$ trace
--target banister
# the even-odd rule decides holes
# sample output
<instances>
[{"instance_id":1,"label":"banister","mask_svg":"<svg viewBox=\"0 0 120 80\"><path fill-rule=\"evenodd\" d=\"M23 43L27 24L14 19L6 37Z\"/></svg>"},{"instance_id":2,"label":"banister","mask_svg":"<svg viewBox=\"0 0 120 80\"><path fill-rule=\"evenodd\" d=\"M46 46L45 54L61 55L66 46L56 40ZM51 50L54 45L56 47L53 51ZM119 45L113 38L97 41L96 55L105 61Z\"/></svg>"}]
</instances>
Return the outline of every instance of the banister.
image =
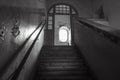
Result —
<instances>
[{"instance_id":1,"label":"banister","mask_svg":"<svg viewBox=\"0 0 120 80\"><path fill-rule=\"evenodd\" d=\"M96 32L100 35L115 43L116 44L120 45L120 36L115 35L114 33L110 32L110 30L107 30L107 27L109 26L105 26L92 21L88 20L84 18L79 17L75 17L76 20L80 23L88 27L89 28L90 28ZM111 30L113 29L112 27ZM105 31L105 29L106 29L106 30Z\"/></svg>"},{"instance_id":2,"label":"banister","mask_svg":"<svg viewBox=\"0 0 120 80\"><path fill-rule=\"evenodd\" d=\"M20 52L24 47L27 43L28 41L31 37L36 31L40 26L42 23L42 18L38 26L37 27L30 35L21 45L14 53L15 54L14 57L16 57L19 52L20 54ZM11 61L11 62L7 62L5 66L1 69L0 74L1 74L0 77L2 77L5 71L11 63L14 59L13 57L11 58L7 61Z\"/></svg>"},{"instance_id":3,"label":"banister","mask_svg":"<svg viewBox=\"0 0 120 80\"><path fill-rule=\"evenodd\" d=\"M47 21L41 21L37 28L35 29L28 39L30 39L30 38L34 33L37 29L39 29L41 25L42 25L42 26L39 32L33 42L30 47L27 51L24 57L20 63L17 69L9 76L7 80L17 80L18 77L20 73L21 72L23 67L27 60L32 50L32 49L34 46L38 38L45 26L46 22Z\"/></svg>"}]
</instances>

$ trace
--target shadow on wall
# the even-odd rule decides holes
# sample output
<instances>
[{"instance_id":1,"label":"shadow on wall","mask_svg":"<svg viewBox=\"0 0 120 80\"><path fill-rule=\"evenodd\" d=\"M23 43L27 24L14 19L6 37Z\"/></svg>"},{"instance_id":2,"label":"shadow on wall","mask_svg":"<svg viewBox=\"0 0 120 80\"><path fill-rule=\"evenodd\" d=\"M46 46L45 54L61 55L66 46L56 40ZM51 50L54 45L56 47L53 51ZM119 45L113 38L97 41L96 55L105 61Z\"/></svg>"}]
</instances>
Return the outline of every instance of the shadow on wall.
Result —
<instances>
[{"instance_id":1,"label":"shadow on wall","mask_svg":"<svg viewBox=\"0 0 120 80\"><path fill-rule=\"evenodd\" d=\"M78 47L81 51L86 60L91 68L95 73L97 76L99 80L120 80L119 74L120 70L120 63L119 65L120 57L119 59L120 53L119 55L120 51L120 46L119 46L112 42L101 36L91 29L81 24L76 23L74 34L75 38L75 42Z\"/></svg>"}]
</instances>

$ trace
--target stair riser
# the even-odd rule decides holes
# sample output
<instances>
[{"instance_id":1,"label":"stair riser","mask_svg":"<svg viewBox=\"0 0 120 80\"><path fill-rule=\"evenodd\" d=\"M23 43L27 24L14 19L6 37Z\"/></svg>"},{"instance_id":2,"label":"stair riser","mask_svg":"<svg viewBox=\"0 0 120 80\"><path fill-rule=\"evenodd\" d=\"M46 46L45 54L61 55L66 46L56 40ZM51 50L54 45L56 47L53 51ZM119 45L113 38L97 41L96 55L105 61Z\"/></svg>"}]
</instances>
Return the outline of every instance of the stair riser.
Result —
<instances>
[{"instance_id":1,"label":"stair riser","mask_svg":"<svg viewBox=\"0 0 120 80\"><path fill-rule=\"evenodd\" d=\"M40 55L38 64L37 75L36 73L37 79L35 80L93 80L89 77L91 76L89 75L87 66L86 66L84 61L81 57L79 53L78 54L76 49L73 48L75 47L67 47L63 46L65 47L44 47L43 46L42 51Z\"/></svg>"}]
</instances>

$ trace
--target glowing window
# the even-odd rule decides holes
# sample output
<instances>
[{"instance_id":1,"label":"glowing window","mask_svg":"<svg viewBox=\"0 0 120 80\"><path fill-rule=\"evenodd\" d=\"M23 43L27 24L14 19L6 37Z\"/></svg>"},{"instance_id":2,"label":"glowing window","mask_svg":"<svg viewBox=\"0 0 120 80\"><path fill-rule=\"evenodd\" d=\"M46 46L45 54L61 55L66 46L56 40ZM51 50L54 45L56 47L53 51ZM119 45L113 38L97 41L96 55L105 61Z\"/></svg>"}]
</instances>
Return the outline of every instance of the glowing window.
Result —
<instances>
[{"instance_id":1,"label":"glowing window","mask_svg":"<svg viewBox=\"0 0 120 80\"><path fill-rule=\"evenodd\" d=\"M68 30L63 28L60 28L59 33L59 41L64 42L68 41Z\"/></svg>"}]
</instances>

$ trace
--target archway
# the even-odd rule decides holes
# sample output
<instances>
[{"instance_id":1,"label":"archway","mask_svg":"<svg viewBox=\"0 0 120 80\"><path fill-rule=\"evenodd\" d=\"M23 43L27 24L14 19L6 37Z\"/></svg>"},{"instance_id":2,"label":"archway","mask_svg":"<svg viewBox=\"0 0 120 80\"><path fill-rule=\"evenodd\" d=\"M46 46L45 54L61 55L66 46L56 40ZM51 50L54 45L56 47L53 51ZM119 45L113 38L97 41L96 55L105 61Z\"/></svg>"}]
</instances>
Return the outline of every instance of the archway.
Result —
<instances>
[{"instance_id":1,"label":"archway","mask_svg":"<svg viewBox=\"0 0 120 80\"><path fill-rule=\"evenodd\" d=\"M61 45L66 46L71 46L72 44L72 34L71 36L72 32L72 20L71 20L73 16L76 16L78 14L76 10L74 9L76 8L74 8L70 5L62 3L58 4L56 4L51 7L48 12L48 22L47 29L52 32L53 36L54 36L52 40L53 40L54 47L55 46L63 46ZM63 34L67 35L68 37L63 36L64 37L68 40L63 41L59 40L61 38L62 40L62 37L61 35L63 31ZM62 31L59 30L62 29Z\"/></svg>"}]
</instances>

